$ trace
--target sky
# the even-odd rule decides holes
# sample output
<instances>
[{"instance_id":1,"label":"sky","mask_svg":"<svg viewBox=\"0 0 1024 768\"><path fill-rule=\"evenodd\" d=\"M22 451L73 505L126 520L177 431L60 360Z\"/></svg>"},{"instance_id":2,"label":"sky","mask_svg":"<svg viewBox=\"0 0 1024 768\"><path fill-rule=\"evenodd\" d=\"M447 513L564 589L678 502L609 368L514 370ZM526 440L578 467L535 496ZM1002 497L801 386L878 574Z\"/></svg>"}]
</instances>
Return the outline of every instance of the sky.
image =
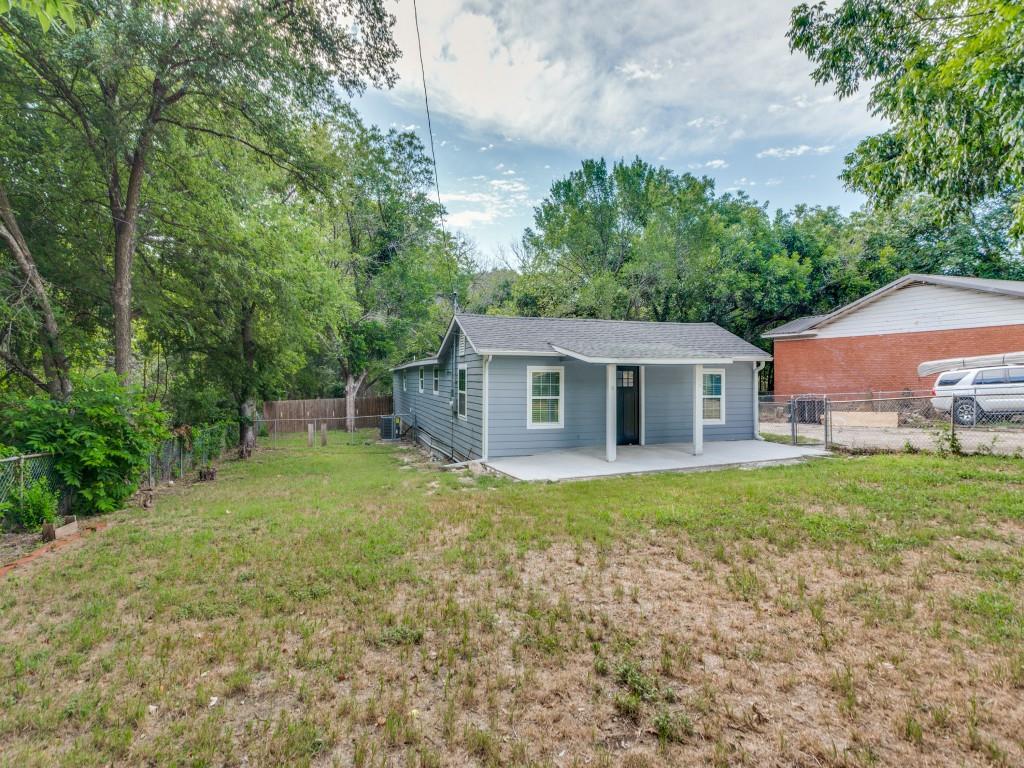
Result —
<instances>
[{"instance_id":1,"label":"sky","mask_svg":"<svg viewBox=\"0 0 1024 768\"><path fill-rule=\"evenodd\" d=\"M481 262L497 266L532 220L533 209L546 195L552 182L577 168L585 157L632 160L637 155L650 163L713 178L718 192L743 190L773 210L801 203L838 206L847 213L862 204L862 196L845 191L837 178L845 156L861 138L884 127L869 114L864 93L840 102L829 88L813 85L810 64L802 53L790 53L785 35L793 0L561 0L419 0L419 16L441 195L449 226L476 242ZM411 0L397 0L389 6L396 17L395 38L403 54L396 66L400 80L392 90L369 90L354 101L366 121L415 132L429 145Z\"/></svg>"}]
</instances>

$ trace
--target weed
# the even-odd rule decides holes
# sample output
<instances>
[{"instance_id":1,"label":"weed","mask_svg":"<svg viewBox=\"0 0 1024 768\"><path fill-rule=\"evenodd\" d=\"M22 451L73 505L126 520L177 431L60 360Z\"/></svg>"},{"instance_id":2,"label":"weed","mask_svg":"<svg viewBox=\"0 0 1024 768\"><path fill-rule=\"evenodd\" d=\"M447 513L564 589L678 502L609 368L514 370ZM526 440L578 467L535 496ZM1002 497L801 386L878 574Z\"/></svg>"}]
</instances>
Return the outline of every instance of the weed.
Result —
<instances>
[{"instance_id":1,"label":"weed","mask_svg":"<svg viewBox=\"0 0 1024 768\"><path fill-rule=\"evenodd\" d=\"M923 729L920 723L916 718L913 712L908 712L903 715L901 722L901 734L904 739L918 747L922 746L923 742Z\"/></svg>"},{"instance_id":2,"label":"weed","mask_svg":"<svg viewBox=\"0 0 1024 768\"><path fill-rule=\"evenodd\" d=\"M423 630L418 628L400 624L401 625L390 626L383 629L379 637L379 644L388 646L415 645L419 644L422 640L424 635Z\"/></svg>"},{"instance_id":3,"label":"weed","mask_svg":"<svg viewBox=\"0 0 1024 768\"><path fill-rule=\"evenodd\" d=\"M616 680L632 694L644 701L654 701L658 696L658 687L656 681L651 677L643 672L639 664L630 660L622 660L616 668Z\"/></svg>"},{"instance_id":4,"label":"weed","mask_svg":"<svg viewBox=\"0 0 1024 768\"><path fill-rule=\"evenodd\" d=\"M630 693L617 693L612 701L616 711L621 715L638 723L641 715L642 705L641 699L637 695Z\"/></svg>"},{"instance_id":5,"label":"weed","mask_svg":"<svg viewBox=\"0 0 1024 768\"><path fill-rule=\"evenodd\" d=\"M485 765L499 765L501 754L500 745L496 736L488 730L474 726L468 726L464 733L464 742L466 750Z\"/></svg>"},{"instance_id":6,"label":"weed","mask_svg":"<svg viewBox=\"0 0 1024 768\"><path fill-rule=\"evenodd\" d=\"M681 742L693 735L694 729L691 721L683 712L672 712L662 707L653 718L653 726L660 742L663 746L671 742Z\"/></svg>"},{"instance_id":7,"label":"weed","mask_svg":"<svg viewBox=\"0 0 1024 768\"><path fill-rule=\"evenodd\" d=\"M849 716L855 712L857 705L857 699L853 673L850 665L846 664L843 668L834 670L830 682L830 687L840 698L840 709Z\"/></svg>"}]
</instances>

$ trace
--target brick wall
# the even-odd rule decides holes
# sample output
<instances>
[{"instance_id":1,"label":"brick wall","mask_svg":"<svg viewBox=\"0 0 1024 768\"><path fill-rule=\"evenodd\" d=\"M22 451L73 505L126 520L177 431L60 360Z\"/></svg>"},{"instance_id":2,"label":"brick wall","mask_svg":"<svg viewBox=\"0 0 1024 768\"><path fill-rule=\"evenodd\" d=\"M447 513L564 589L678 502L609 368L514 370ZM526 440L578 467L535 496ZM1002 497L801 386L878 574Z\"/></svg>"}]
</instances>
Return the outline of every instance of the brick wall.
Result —
<instances>
[{"instance_id":1,"label":"brick wall","mask_svg":"<svg viewBox=\"0 0 1024 768\"><path fill-rule=\"evenodd\" d=\"M1005 326L821 339L776 340L774 346L776 395L812 393L867 392L931 389L936 377L932 375L922 378L917 377L916 368L922 361L1024 350L1024 325Z\"/></svg>"}]
</instances>

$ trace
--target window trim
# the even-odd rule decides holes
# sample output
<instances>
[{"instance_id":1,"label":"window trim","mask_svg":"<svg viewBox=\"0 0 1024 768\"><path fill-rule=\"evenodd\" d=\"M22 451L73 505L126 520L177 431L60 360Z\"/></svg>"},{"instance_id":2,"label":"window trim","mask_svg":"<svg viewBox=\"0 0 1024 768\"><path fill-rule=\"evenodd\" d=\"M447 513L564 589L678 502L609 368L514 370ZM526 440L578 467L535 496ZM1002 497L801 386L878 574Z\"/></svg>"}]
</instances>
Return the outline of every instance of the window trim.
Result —
<instances>
[{"instance_id":1,"label":"window trim","mask_svg":"<svg viewBox=\"0 0 1024 768\"><path fill-rule=\"evenodd\" d=\"M420 366L418 373L418 391L421 395L424 391L424 383L425 375L423 366Z\"/></svg>"},{"instance_id":2,"label":"window trim","mask_svg":"<svg viewBox=\"0 0 1024 768\"><path fill-rule=\"evenodd\" d=\"M527 366L526 387L526 429L563 429L565 418L565 405L566 399L564 366ZM532 379L534 373L545 373L548 372L555 372L559 374L559 394L557 398L559 419L557 423L533 423L532 402L534 398L532 391ZM546 399L557 399L550 396L542 396Z\"/></svg>"},{"instance_id":3,"label":"window trim","mask_svg":"<svg viewBox=\"0 0 1024 768\"><path fill-rule=\"evenodd\" d=\"M726 422L726 373L724 368L704 368L702 372L701 385L701 409L702 421L704 425L724 425ZM719 375L721 380L721 394L717 396L709 395L704 395L704 386L703 377L709 374ZM710 419L703 416L704 412L704 401L708 399L716 399L720 400L720 417L716 419Z\"/></svg>"},{"instance_id":4,"label":"window trim","mask_svg":"<svg viewBox=\"0 0 1024 768\"><path fill-rule=\"evenodd\" d=\"M465 421L468 420L468 368L466 363L459 363L458 368L456 387L456 409L458 418ZM461 374L464 370L466 374L464 378ZM459 387L464 383L465 389ZM463 405L465 409L463 412Z\"/></svg>"},{"instance_id":5,"label":"window trim","mask_svg":"<svg viewBox=\"0 0 1024 768\"><path fill-rule=\"evenodd\" d=\"M432 395L438 395L440 391L440 374L439 367L436 365L433 366L432 383Z\"/></svg>"}]
</instances>

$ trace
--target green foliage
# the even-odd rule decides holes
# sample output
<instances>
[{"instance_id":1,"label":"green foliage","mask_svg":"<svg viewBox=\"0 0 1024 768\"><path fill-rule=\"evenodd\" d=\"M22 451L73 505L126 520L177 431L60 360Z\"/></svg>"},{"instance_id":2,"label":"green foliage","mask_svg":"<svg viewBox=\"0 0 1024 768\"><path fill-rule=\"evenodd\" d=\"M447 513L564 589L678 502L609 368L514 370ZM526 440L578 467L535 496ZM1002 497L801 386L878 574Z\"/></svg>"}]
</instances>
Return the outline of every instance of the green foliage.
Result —
<instances>
[{"instance_id":1,"label":"green foliage","mask_svg":"<svg viewBox=\"0 0 1024 768\"><path fill-rule=\"evenodd\" d=\"M815 66L812 76L817 83L832 83L839 98L850 97L863 85L870 87L870 110L892 126L885 132L863 140L848 158L843 177L848 185L887 205L909 191L924 192L943 202L948 211L964 212L990 197L1010 194L1017 233L1024 233L1024 120L1024 89L1020 87L1024 57L1024 11L1020 3L1001 0L941 0L926 3L903 0L845 0L835 6L799 4L793 11L789 35L791 48L804 52Z\"/></svg>"},{"instance_id":2,"label":"green foliage","mask_svg":"<svg viewBox=\"0 0 1024 768\"><path fill-rule=\"evenodd\" d=\"M50 487L50 482L42 476L14 494L12 499L0 507L0 514L7 527L15 530L38 531L44 523L52 523L56 521L59 500L58 493Z\"/></svg>"},{"instance_id":3,"label":"green foliage","mask_svg":"<svg viewBox=\"0 0 1024 768\"><path fill-rule=\"evenodd\" d=\"M716 195L711 182L637 160L609 166L602 160L585 160L580 169L554 182L523 239L522 275L504 291L501 272L481 278L479 288L503 303L503 309L524 314L717 323L757 344L763 331L795 317L829 311L909 272L960 274L1012 279L1024 277L1024 263L1008 229L1013 216L1008 197L993 198L965 215L944 219L940 202L926 196L903 197L890 208L866 208L846 218L836 209L801 205L770 217L764 206L743 195Z\"/></svg>"},{"instance_id":4,"label":"green foliage","mask_svg":"<svg viewBox=\"0 0 1024 768\"><path fill-rule=\"evenodd\" d=\"M68 29L73 29L76 23L74 13L77 4L72 0L0 0L0 14L8 13L13 9L21 10L36 18L44 31L48 31L54 23L63 23Z\"/></svg>"},{"instance_id":5,"label":"green foliage","mask_svg":"<svg viewBox=\"0 0 1024 768\"><path fill-rule=\"evenodd\" d=\"M73 508L82 513L108 512L116 509L134 491L149 456L159 441L166 436L166 415L158 405L147 400L140 392L123 387L111 373L76 381L73 396L66 402L56 401L44 395L9 400L3 404L9 417L0 424L0 438L28 451L55 453L56 469L65 485L74 491Z\"/></svg>"}]
</instances>

